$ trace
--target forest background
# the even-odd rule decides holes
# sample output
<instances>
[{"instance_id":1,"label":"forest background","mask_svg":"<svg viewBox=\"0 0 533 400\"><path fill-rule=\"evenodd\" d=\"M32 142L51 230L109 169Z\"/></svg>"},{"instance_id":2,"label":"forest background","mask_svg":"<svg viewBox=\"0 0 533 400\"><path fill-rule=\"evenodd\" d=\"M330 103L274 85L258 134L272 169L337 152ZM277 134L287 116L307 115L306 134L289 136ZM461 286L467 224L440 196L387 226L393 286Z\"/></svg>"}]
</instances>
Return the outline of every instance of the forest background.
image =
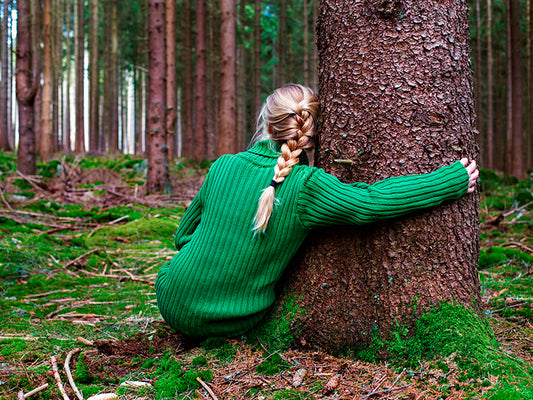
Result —
<instances>
[{"instance_id":1,"label":"forest background","mask_svg":"<svg viewBox=\"0 0 533 400\"><path fill-rule=\"evenodd\" d=\"M314 25L318 10L318 1L300 0L253 1L235 0L209 1L83 0L5 1L1 6L2 34L1 46L0 149L14 149L20 142L19 170L30 175L35 172L34 152L44 162L57 152L101 154L110 153L147 153L149 164L160 165L163 153L170 160L178 156L198 160L209 159L245 149L254 131L256 116L263 100L273 89L287 82L298 82L318 90L318 63ZM533 8L529 0L470 0L472 59L475 75L475 96L482 166L523 178L533 167ZM17 102L16 89L17 53L21 59L18 66L28 63L25 87L32 98L28 103L21 91ZM25 141L27 118L19 119L20 101L33 105L31 124L34 138ZM153 176L148 178L148 190L168 188L168 176L153 169ZM152 110L150 96L165 105L165 110ZM163 151L149 155L150 142ZM31 51L23 53L16 47L21 45ZM155 86L151 89L149 75Z\"/></svg>"}]
</instances>

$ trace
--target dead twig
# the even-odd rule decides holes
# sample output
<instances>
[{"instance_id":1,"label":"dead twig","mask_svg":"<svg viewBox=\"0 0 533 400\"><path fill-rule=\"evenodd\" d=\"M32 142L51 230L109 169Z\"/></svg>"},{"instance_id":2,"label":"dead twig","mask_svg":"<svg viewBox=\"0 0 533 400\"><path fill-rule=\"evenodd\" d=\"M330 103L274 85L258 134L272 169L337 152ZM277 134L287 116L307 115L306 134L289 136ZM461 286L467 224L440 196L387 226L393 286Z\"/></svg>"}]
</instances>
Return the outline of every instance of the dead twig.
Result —
<instances>
[{"instance_id":1,"label":"dead twig","mask_svg":"<svg viewBox=\"0 0 533 400\"><path fill-rule=\"evenodd\" d=\"M46 383L34 389L27 393L22 395L22 397L20 397L20 393L22 393L22 391L19 392L19 399L26 399L35 394L47 388L48 387L48 383Z\"/></svg>"},{"instance_id":2,"label":"dead twig","mask_svg":"<svg viewBox=\"0 0 533 400\"><path fill-rule=\"evenodd\" d=\"M77 337L77 341L78 341L88 346L94 346L94 341L89 340L82 337Z\"/></svg>"},{"instance_id":3,"label":"dead twig","mask_svg":"<svg viewBox=\"0 0 533 400\"><path fill-rule=\"evenodd\" d=\"M69 363L72 356L77 353L81 351L80 347L75 349L69 352L65 360L64 368L68 378L70 385L78 399L83 400L83 396L79 391L74 381L70 370Z\"/></svg>"},{"instance_id":4,"label":"dead twig","mask_svg":"<svg viewBox=\"0 0 533 400\"><path fill-rule=\"evenodd\" d=\"M505 243L500 246L503 247L518 247L524 250L533 255L533 248L530 247L521 243L513 241L510 242L506 243Z\"/></svg>"},{"instance_id":5,"label":"dead twig","mask_svg":"<svg viewBox=\"0 0 533 400\"><path fill-rule=\"evenodd\" d=\"M67 268L74 264L78 263L77 262L91 254L101 251L101 249L94 249L87 252L85 253L75 259L68 262L62 267Z\"/></svg>"},{"instance_id":6,"label":"dead twig","mask_svg":"<svg viewBox=\"0 0 533 400\"><path fill-rule=\"evenodd\" d=\"M60 377L57 365L57 361L55 356L52 356L51 359L52 367L55 379L59 389L63 397L63 400L69 400L71 399L67 395Z\"/></svg>"},{"instance_id":7,"label":"dead twig","mask_svg":"<svg viewBox=\"0 0 533 400\"><path fill-rule=\"evenodd\" d=\"M209 394L212 398L214 400L218 400L217 396L214 393L208 385L204 382L203 381L200 377L195 378Z\"/></svg>"}]
</instances>

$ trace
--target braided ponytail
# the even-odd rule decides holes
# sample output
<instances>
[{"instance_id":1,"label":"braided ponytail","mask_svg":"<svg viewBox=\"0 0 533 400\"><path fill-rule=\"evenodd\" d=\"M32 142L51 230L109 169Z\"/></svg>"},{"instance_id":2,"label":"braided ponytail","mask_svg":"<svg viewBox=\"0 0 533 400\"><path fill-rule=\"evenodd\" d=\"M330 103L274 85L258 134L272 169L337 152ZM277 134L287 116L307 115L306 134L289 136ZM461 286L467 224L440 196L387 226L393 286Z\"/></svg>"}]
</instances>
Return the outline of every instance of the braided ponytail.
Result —
<instances>
[{"instance_id":1,"label":"braided ponytail","mask_svg":"<svg viewBox=\"0 0 533 400\"><path fill-rule=\"evenodd\" d=\"M272 140L281 144L281 154L274 169L274 176L270 185L261 194L257 211L254 220L254 231L261 233L265 231L272 213L275 199L275 188L284 181L293 166L299 163L299 156L304 149L314 148L313 138L316 134L316 121L318 114L318 101L315 95L309 88L299 85L289 84L278 89L267 98L260 115L263 125L268 125L268 132Z\"/></svg>"}]
</instances>

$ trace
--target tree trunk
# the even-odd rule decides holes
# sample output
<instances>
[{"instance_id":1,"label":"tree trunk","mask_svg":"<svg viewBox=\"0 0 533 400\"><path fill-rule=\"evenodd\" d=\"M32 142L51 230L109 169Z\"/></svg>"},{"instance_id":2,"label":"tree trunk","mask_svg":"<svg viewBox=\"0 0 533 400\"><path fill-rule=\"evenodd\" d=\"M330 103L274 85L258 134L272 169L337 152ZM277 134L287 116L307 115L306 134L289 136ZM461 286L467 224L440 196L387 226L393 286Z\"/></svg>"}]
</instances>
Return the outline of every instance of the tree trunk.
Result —
<instances>
[{"instance_id":1,"label":"tree trunk","mask_svg":"<svg viewBox=\"0 0 533 400\"><path fill-rule=\"evenodd\" d=\"M523 111L522 76L520 24L520 9L519 0L511 0L510 5L511 43L512 93L512 149L511 168L510 173L520 179L525 177L523 138Z\"/></svg>"},{"instance_id":2,"label":"tree trunk","mask_svg":"<svg viewBox=\"0 0 533 400\"><path fill-rule=\"evenodd\" d=\"M70 133L70 126L71 122L70 117L71 111L70 104L71 106L70 97L71 75L71 42L70 38L72 13L71 12L71 1L65 1L65 12L66 30L69 34L66 38L66 84L64 90L64 120L63 139L62 144L64 153L70 153L71 149Z\"/></svg>"},{"instance_id":3,"label":"tree trunk","mask_svg":"<svg viewBox=\"0 0 533 400\"><path fill-rule=\"evenodd\" d=\"M236 120L236 31L236 4L235 0L222 0L221 3L221 72L220 79L221 85L219 109L220 113L220 122L217 139L217 156L234 153L236 152L236 135L237 131Z\"/></svg>"},{"instance_id":4,"label":"tree trunk","mask_svg":"<svg viewBox=\"0 0 533 400\"><path fill-rule=\"evenodd\" d=\"M486 131L483 130L482 108L482 80L481 47L481 21L480 0L475 0L476 33L475 50L474 82L475 96L474 95L476 114L476 125L478 132L482 132L482 137L480 157L480 162L485 162L487 149L486 142Z\"/></svg>"},{"instance_id":5,"label":"tree trunk","mask_svg":"<svg viewBox=\"0 0 533 400\"><path fill-rule=\"evenodd\" d=\"M110 3L110 45L109 68L109 82L107 83L109 86L109 117L110 121L109 142L109 151L112 153L118 153L118 115L119 117L118 102L119 93L118 89L119 85L118 72L118 30L117 7L117 1L111 0Z\"/></svg>"},{"instance_id":6,"label":"tree trunk","mask_svg":"<svg viewBox=\"0 0 533 400\"><path fill-rule=\"evenodd\" d=\"M261 90L262 86L261 79L261 0L255 0L254 7L254 73L253 77L254 87L253 101L254 109L254 116L258 114L261 108Z\"/></svg>"},{"instance_id":7,"label":"tree trunk","mask_svg":"<svg viewBox=\"0 0 533 400\"><path fill-rule=\"evenodd\" d=\"M511 19L511 4L512 0L506 0L506 53L505 51L506 58L507 75L506 76L506 104L507 108L506 113L506 126L505 149L504 167L506 174L512 174L513 141L513 115L512 111L513 107L513 84L512 51L512 42Z\"/></svg>"},{"instance_id":8,"label":"tree trunk","mask_svg":"<svg viewBox=\"0 0 533 400\"><path fill-rule=\"evenodd\" d=\"M212 0L207 2L206 17L206 51L207 55L206 60L206 115L214 117L207 118L206 125L206 159L215 159L217 156L217 140L221 128L220 125L221 112L220 114L221 72L221 14L219 2Z\"/></svg>"},{"instance_id":9,"label":"tree trunk","mask_svg":"<svg viewBox=\"0 0 533 400\"><path fill-rule=\"evenodd\" d=\"M42 27L43 14L40 0L31 0L32 40L32 64L33 76L38 78L37 89L34 101L34 129L36 154L39 154L41 146L42 116L42 84L41 86L42 76L42 38L43 34Z\"/></svg>"},{"instance_id":10,"label":"tree trunk","mask_svg":"<svg viewBox=\"0 0 533 400\"><path fill-rule=\"evenodd\" d=\"M177 108L176 73L176 55L175 51L176 47L176 2L173 0L166 0L166 57L167 69L166 73L167 77L166 101L167 111L166 120L167 138L168 152L169 160L173 160L176 155L176 130Z\"/></svg>"},{"instance_id":11,"label":"tree trunk","mask_svg":"<svg viewBox=\"0 0 533 400\"><path fill-rule=\"evenodd\" d=\"M75 54L76 70L75 87L76 118L75 153L84 153L85 149L84 138L85 138L84 129L84 13L84 0L75 0L75 33L76 41Z\"/></svg>"},{"instance_id":12,"label":"tree trunk","mask_svg":"<svg viewBox=\"0 0 533 400\"><path fill-rule=\"evenodd\" d=\"M181 107L182 112L181 115L182 126L181 145L181 155L186 158L191 158L193 154L193 103L194 81L193 68L192 47L192 23L191 0L184 0L182 8L183 56L182 56L184 67L183 86L183 99Z\"/></svg>"},{"instance_id":13,"label":"tree trunk","mask_svg":"<svg viewBox=\"0 0 533 400\"><path fill-rule=\"evenodd\" d=\"M0 84L0 150L10 150L9 139L8 111L9 97L9 88L8 84L9 80L8 71L9 66L8 47L9 46L8 42L9 2L8 0L4 0L3 5L3 14L1 40L1 54L2 78Z\"/></svg>"},{"instance_id":14,"label":"tree trunk","mask_svg":"<svg viewBox=\"0 0 533 400\"><path fill-rule=\"evenodd\" d=\"M528 90L529 96L529 129L528 142L526 143L527 159L527 170L533 170L533 1L531 0L529 2L529 69L529 86Z\"/></svg>"},{"instance_id":15,"label":"tree trunk","mask_svg":"<svg viewBox=\"0 0 533 400\"><path fill-rule=\"evenodd\" d=\"M283 85L287 83L287 66L288 62L287 57L287 5L286 0L280 0L279 7L279 22L277 40L277 48L278 58L277 69L276 86L278 87Z\"/></svg>"},{"instance_id":16,"label":"tree trunk","mask_svg":"<svg viewBox=\"0 0 533 400\"><path fill-rule=\"evenodd\" d=\"M313 21L314 21L313 25L315 28L313 31L314 36L313 45L313 82L312 87L314 91L318 91L319 64L318 53L317 40L318 42L316 28L318 20L319 4L319 0L313 0Z\"/></svg>"},{"instance_id":17,"label":"tree trunk","mask_svg":"<svg viewBox=\"0 0 533 400\"><path fill-rule=\"evenodd\" d=\"M98 0L90 0L89 5L89 150L92 152L98 152L99 148L99 76L98 53Z\"/></svg>"},{"instance_id":18,"label":"tree trunk","mask_svg":"<svg viewBox=\"0 0 533 400\"><path fill-rule=\"evenodd\" d=\"M430 172L464 157L478 158L475 132L473 88L469 43L468 6L463 0L385 2L361 0L348 3L343 0L321 2L318 30L320 59L321 132L318 165L347 183L357 181L371 183L392 176ZM413 320L430 307L444 301L453 301L480 310L480 287L477 274L478 234L477 196L471 195L424 212L364 227L327 229L311 237L302 262L284 281L284 288L290 288L289 295L305 312L296 314L291 324L294 336L299 342L318 345L330 351L367 345L374 333L386 340L395 324L413 327Z\"/></svg>"},{"instance_id":19,"label":"tree trunk","mask_svg":"<svg viewBox=\"0 0 533 400\"><path fill-rule=\"evenodd\" d=\"M196 53L195 76L195 90L194 113L194 131L193 159L200 160L206 159L207 153L206 131L207 117L206 113L207 89L207 84L206 80L207 68L206 39L206 0L196 0Z\"/></svg>"},{"instance_id":20,"label":"tree trunk","mask_svg":"<svg viewBox=\"0 0 533 400\"><path fill-rule=\"evenodd\" d=\"M237 113L237 122L236 139L234 147L236 153L245 149L245 135L247 131L247 120L248 100L247 81L246 48L245 43L247 40L247 34L245 30L246 22L246 4L245 0L239 0L239 21L240 41L237 50L237 69L236 73L237 81L236 109Z\"/></svg>"},{"instance_id":21,"label":"tree trunk","mask_svg":"<svg viewBox=\"0 0 533 400\"><path fill-rule=\"evenodd\" d=\"M487 0L487 128L486 132L487 144L486 152L487 156L486 161L486 167L490 169L495 169L494 160L494 107L493 100L493 62L492 41L492 7L491 0Z\"/></svg>"},{"instance_id":22,"label":"tree trunk","mask_svg":"<svg viewBox=\"0 0 533 400\"><path fill-rule=\"evenodd\" d=\"M148 169L147 186L148 192L157 192L169 190L167 143L166 138L166 80L165 76L166 71L165 20L165 0L148 0L148 78L148 101L149 105L146 124L148 144Z\"/></svg>"},{"instance_id":23,"label":"tree trunk","mask_svg":"<svg viewBox=\"0 0 533 400\"><path fill-rule=\"evenodd\" d=\"M59 92L62 80L62 37L63 33L62 20L62 11L61 0L53 0L52 5L53 14L52 23L52 36L53 66L52 95L52 148L55 153L59 148L59 142L60 126L59 122L61 109L60 108Z\"/></svg>"},{"instance_id":24,"label":"tree trunk","mask_svg":"<svg viewBox=\"0 0 533 400\"><path fill-rule=\"evenodd\" d=\"M309 25L308 4L308 0L303 0L303 44L304 48L303 55L303 81L306 86L310 86L311 82L310 78L309 53Z\"/></svg>"},{"instance_id":25,"label":"tree trunk","mask_svg":"<svg viewBox=\"0 0 533 400\"><path fill-rule=\"evenodd\" d=\"M53 133L52 118L52 77L53 73L52 46L52 11L51 0L43 0L43 74L42 97L42 113L41 136L39 154L42 161L47 161L52 154L53 150L52 137Z\"/></svg>"},{"instance_id":26,"label":"tree trunk","mask_svg":"<svg viewBox=\"0 0 533 400\"><path fill-rule=\"evenodd\" d=\"M33 76L32 65L31 11L30 0L17 0L17 48L16 55L17 59L16 66L16 93L18 102L19 118L19 140L17 164L17 169L24 174L29 175L35 174L36 167L34 121L34 100L38 85L38 79Z\"/></svg>"}]
</instances>

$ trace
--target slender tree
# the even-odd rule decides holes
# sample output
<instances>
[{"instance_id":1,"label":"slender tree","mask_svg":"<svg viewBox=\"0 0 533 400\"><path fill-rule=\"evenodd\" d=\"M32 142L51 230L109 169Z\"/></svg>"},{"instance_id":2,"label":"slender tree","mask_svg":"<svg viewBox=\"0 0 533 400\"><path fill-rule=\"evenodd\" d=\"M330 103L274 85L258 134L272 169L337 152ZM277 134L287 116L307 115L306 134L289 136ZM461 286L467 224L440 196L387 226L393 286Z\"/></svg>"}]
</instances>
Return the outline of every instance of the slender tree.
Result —
<instances>
[{"instance_id":1,"label":"slender tree","mask_svg":"<svg viewBox=\"0 0 533 400\"><path fill-rule=\"evenodd\" d=\"M98 32L98 0L90 0L89 5L89 150L96 153L99 149L99 77L98 46L99 37Z\"/></svg>"},{"instance_id":2,"label":"slender tree","mask_svg":"<svg viewBox=\"0 0 533 400\"><path fill-rule=\"evenodd\" d=\"M63 78L62 69L62 46L63 42L62 37L63 32L62 19L62 0L52 0L52 7L53 12L52 21L52 49L53 53L52 98L52 125L53 129L52 134L52 147L54 152L59 149L60 127L60 122L59 124L61 110L59 96Z\"/></svg>"},{"instance_id":3,"label":"slender tree","mask_svg":"<svg viewBox=\"0 0 533 400\"><path fill-rule=\"evenodd\" d=\"M206 129L207 122L206 107L207 87L206 76L207 72L206 35L206 0L196 0L196 45L195 79L194 122L193 159L202 160L206 158L207 154Z\"/></svg>"},{"instance_id":4,"label":"slender tree","mask_svg":"<svg viewBox=\"0 0 533 400\"><path fill-rule=\"evenodd\" d=\"M52 59L52 7L51 0L43 0L43 74L42 97L42 111L41 134L39 153L41 160L45 161L49 159L53 152L53 136L52 113L52 82L53 78Z\"/></svg>"},{"instance_id":5,"label":"slender tree","mask_svg":"<svg viewBox=\"0 0 533 400\"><path fill-rule=\"evenodd\" d=\"M182 47L183 73L183 99L181 108L182 112L181 121L182 125L181 148L182 156L188 158L192 157L193 143L193 103L194 83L192 46L192 23L191 0L184 0L182 7L182 21L183 43Z\"/></svg>"},{"instance_id":6,"label":"slender tree","mask_svg":"<svg viewBox=\"0 0 533 400\"><path fill-rule=\"evenodd\" d=\"M279 0L279 20L277 40L277 54L278 60L277 67L276 86L280 86L287 83L287 64L288 66L287 54L287 0Z\"/></svg>"},{"instance_id":7,"label":"slender tree","mask_svg":"<svg viewBox=\"0 0 533 400\"><path fill-rule=\"evenodd\" d=\"M34 130L36 154L40 154L42 129L42 87L41 83L43 74L43 69L42 65L43 61L42 53L43 53L42 45L43 29L42 30L43 21L42 2L39 0L31 0L32 26L32 62L33 76L37 77L37 90L34 101Z\"/></svg>"},{"instance_id":8,"label":"slender tree","mask_svg":"<svg viewBox=\"0 0 533 400\"><path fill-rule=\"evenodd\" d=\"M519 26L520 18L520 8L518 0L509 0L510 48L510 67L511 74L510 78L511 94L511 109L508 111L511 115L512 125L510 129L510 152L507 161L507 172L519 178L523 178L525 174L523 155L523 124L522 109L523 105L522 92L522 84L521 39Z\"/></svg>"},{"instance_id":9,"label":"slender tree","mask_svg":"<svg viewBox=\"0 0 533 400\"><path fill-rule=\"evenodd\" d=\"M148 86L148 107L146 127L147 131L147 139L148 169L147 186L148 192L157 192L169 190L168 163L166 132L166 71L165 20L165 0L148 0L148 75L149 79Z\"/></svg>"},{"instance_id":10,"label":"slender tree","mask_svg":"<svg viewBox=\"0 0 533 400\"><path fill-rule=\"evenodd\" d=\"M110 5L110 50L108 62L109 74L109 81L106 83L109 87L109 122L110 126L109 131L109 151L115 154L119 150L118 145L119 107L118 109L119 98L118 45L118 26L117 1L111 0Z\"/></svg>"},{"instance_id":11,"label":"slender tree","mask_svg":"<svg viewBox=\"0 0 533 400\"><path fill-rule=\"evenodd\" d=\"M35 173L36 165L34 123L34 100L38 85L38 80L33 74L32 65L31 9L30 0L17 0L17 33L16 92L18 104L19 118L19 140L17 164L17 169L24 174L31 175Z\"/></svg>"},{"instance_id":12,"label":"slender tree","mask_svg":"<svg viewBox=\"0 0 533 400\"><path fill-rule=\"evenodd\" d=\"M85 146L84 142L85 138L84 121L84 38L84 0L75 0L75 36L76 40L75 51L75 66L76 70L75 81L76 125L75 144L75 151L78 153L85 153Z\"/></svg>"},{"instance_id":13,"label":"slender tree","mask_svg":"<svg viewBox=\"0 0 533 400\"><path fill-rule=\"evenodd\" d=\"M435 2L429 0L386 3L379 1L358 0L350 3L340 0L321 2L319 25L320 79L321 127L319 165L345 182L373 182L392 176L430 172L463 157L477 158L472 72L470 66L468 4L462 0ZM414 317L442 301L452 301L480 310L480 288L477 271L478 235L477 197L472 195L427 211L366 227L329 229L312 238L302 263L284 282L290 296L304 312L296 313L290 324L297 340L332 350L368 344L375 334L387 338L396 324L412 327Z\"/></svg>"},{"instance_id":14,"label":"slender tree","mask_svg":"<svg viewBox=\"0 0 533 400\"><path fill-rule=\"evenodd\" d=\"M255 0L254 3L254 62L253 85L253 99L254 111L253 115L256 115L259 111L261 107L261 87L262 89L261 80L261 0Z\"/></svg>"},{"instance_id":15,"label":"slender tree","mask_svg":"<svg viewBox=\"0 0 533 400\"><path fill-rule=\"evenodd\" d=\"M1 39L1 54L2 78L0 84L0 150L9 150L10 148L9 142L8 107L9 101L8 68L9 70L8 45L9 1L5 0L3 2L3 13Z\"/></svg>"},{"instance_id":16,"label":"slender tree","mask_svg":"<svg viewBox=\"0 0 533 400\"><path fill-rule=\"evenodd\" d=\"M487 0L487 128L486 132L487 144L487 151L486 166L490 169L494 169L494 111L493 88L493 66L494 60L493 60L492 37L492 4L491 0Z\"/></svg>"},{"instance_id":17,"label":"slender tree","mask_svg":"<svg viewBox=\"0 0 533 400\"><path fill-rule=\"evenodd\" d=\"M217 156L236 152L237 134L237 129L236 122L237 118L236 107L236 67L237 63L236 50L236 4L235 0L221 0L221 36L221 87L219 108L220 112L220 122L217 140Z\"/></svg>"},{"instance_id":18,"label":"slender tree","mask_svg":"<svg viewBox=\"0 0 533 400\"><path fill-rule=\"evenodd\" d=\"M167 97L166 102L167 110L166 121L167 137L168 155L170 160L174 159L176 155L176 131L177 109L177 97L176 74L176 2L173 0L166 0L166 64L167 62L166 79L167 84L166 93Z\"/></svg>"}]
</instances>

